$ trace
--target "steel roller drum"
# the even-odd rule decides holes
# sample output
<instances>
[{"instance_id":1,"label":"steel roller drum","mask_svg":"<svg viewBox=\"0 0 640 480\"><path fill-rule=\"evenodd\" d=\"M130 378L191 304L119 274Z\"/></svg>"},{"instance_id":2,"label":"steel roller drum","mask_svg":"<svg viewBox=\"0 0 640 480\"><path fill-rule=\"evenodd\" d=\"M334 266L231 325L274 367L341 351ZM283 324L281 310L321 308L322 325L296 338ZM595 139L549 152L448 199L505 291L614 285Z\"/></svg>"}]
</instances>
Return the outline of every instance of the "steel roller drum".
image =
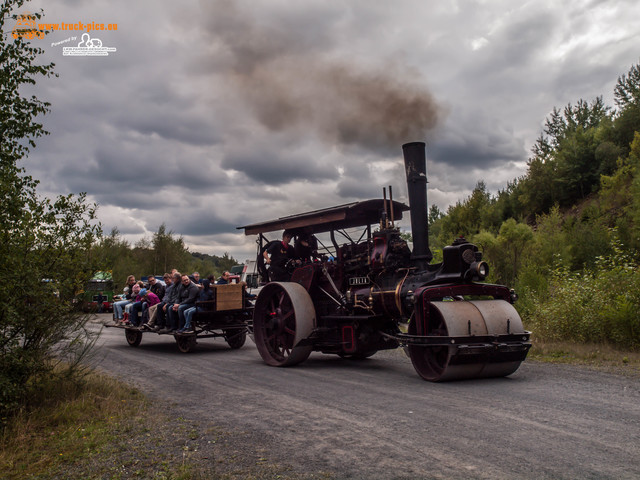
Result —
<instances>
[{"instance_id":1,"label":"steel roller drum","mask_svg":"<svg viewBox=\"0 0 640 480\"><path fill-rule=\"evenodd\" d=\"M424 379L432 381L443 381L470 378L497 377L509 375L516 371L526 356L528 348L521 345L502 344L498 345L474 338L484 336L526 333L519 315L511 304L503 300L477 300L473 301L440 301L430 302L427 336L465 337L465 341L446 346L428 347L414 345L409 347L409 353L415 369Z\"/></svg>"}]
</instances>

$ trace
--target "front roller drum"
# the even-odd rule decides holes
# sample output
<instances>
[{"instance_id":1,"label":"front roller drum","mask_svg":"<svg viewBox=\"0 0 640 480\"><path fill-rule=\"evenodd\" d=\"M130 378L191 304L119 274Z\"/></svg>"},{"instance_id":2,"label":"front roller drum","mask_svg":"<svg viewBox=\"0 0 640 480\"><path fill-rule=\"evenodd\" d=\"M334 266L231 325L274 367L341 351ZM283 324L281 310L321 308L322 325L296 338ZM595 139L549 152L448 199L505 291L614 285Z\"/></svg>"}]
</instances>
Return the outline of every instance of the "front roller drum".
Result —
<instances>
[{"instance_id":1,"label":"front roller drum","mask_svg":"<svg viewBox=\"0 0 640 480\"><path fill-rule=\"evenodd\" d=\"M273 282L266 285L259 293L254 310L253 326L254 340L259 352L265 363L274 366L291 366L302 362L307 359L312 350L312 346L299 344L310 336L315 325L315 309L308 293L302 286L296 283L282 282Z\"/></svg>"},{"instance_id":2,"label":"front roller drum","mask_svg":"<svg viewBox=\"0 0 640 480\"><path fill-rule=\"evenodd\" d=\"M426 325L420 326L412 320L408 331L412 335L420 335L450 337L466 337L465 342L450 345L434 346L409 345L408 350L414 368L421 377L430 381L443 381L474 378L499 377L510 375L517 370L526 357L530 344L521 342L510 344L479 344L473 341L475 336L508 335L520 334L527 335L519 315L511 304L503 300L478 300L472 301L430 302Z\"/></svg>"}]
</instances>

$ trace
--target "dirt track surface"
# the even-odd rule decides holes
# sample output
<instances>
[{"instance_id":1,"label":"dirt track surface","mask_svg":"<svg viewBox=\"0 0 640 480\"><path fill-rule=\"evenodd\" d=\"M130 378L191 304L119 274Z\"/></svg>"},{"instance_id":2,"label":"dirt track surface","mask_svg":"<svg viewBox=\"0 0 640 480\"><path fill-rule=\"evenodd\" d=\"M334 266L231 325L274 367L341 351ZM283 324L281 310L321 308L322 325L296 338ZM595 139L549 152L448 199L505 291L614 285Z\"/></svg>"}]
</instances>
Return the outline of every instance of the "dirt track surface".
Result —
<instances>
[{"instance_id":1,"label":"dirt track surface","mask_svg":"<svg viewBox=\"0 0 640 480\"><path fill-rule=\"evenodd\" d=\"M105 328L99 341L97 363L103 369L138 386L161 403L177 403L181 416L192 421L221 426L229 431L244 432L271 459L306 474L325 472L339 479L493 478L637 479L640 474L640 378L619 376L579 367L525 362L515 374L506 378L435 384L420 379L402 350L380 352L368 360L352 361L315 353L304 363L294 368L275 368L264 365L251 339L240 350L231 350L222 339L202 339L193 353L179 353L173 337L145 333L139 348L128 347L122 329Z\"/></svg>"}]
</instances>

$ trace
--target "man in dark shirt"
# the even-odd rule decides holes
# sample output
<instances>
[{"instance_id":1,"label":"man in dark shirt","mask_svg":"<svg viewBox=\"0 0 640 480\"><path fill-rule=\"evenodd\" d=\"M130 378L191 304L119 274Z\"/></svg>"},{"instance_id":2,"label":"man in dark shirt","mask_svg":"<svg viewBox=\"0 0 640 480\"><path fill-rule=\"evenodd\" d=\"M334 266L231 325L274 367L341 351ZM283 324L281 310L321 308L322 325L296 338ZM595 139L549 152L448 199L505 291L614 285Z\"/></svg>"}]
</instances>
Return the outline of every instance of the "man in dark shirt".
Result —
<instances>
[{"instance_id":1,"label":"man in dark shirt","mask_svg":"<svg viewBox=\"0 0 640 480\"><path fill-rule=\"evenodd\" d=\"M172 331L184 328L185 323L184 312L187 309L194 306L200 291L197 285L191 281L188 275L183 275L181 278L181 284L179 290L177 302L172 307L167 309L169 316L170 327Z\"/></svg>"},{"instance_id":2,"label":"man in dark shirt","mask_svg":"<svg viewBox=\"0 0 640 480\"><path fill-rule=\"evenodd\" d=\"M220 285L229 283L229 278L230 274L228 271L224 271L222 275L218 280L216 283L216 284Z\"/></svg>"},{"instance_id":3,"label":"man in dark shirt","mask_svg":"<svg viewBox=\"0 0 640 480\"><path fill-rule=\"evenodd\" d=\"M176 303L181 284L181 277L180 273L174 273L171 277L170 282L165 289L165 294L162 300L161 304L159 304L156 322L160 328L159 333L168 333L172 331L169 315L173 305Z\"/></svg>"},{"instance_id":4,"label":"man in dark shirt","mask_svg":"<svg viewBox=\"0 0 640 480\"><path fill-rule=\"evenodd\" d=\"M295 259L295 252L293 246L289 245L293 236L291 232L286 229L283 233L281 242L273 243L263 254L266 264L270 266L269 273L271 281L290 281L290 275L286 269L286 265L289 260Z\"/></svg>"},{"instance_id":5,"label":"man in dark shirt","mask_svg":"<svg viewBox=\"0 0 640 480\"><path fill-rule=\"evenodd\" d=\"M318 245L316 237L309 232L303 232L297 236L295 241L294 248L295 254L297 259L301 260L301 262L306 263L315 259L318 255L317 251Z\"/></svg>"},{"instance_id":6,"label":"man in dark shirt","mask_svg":"<svg viewBox=\"0 0 640 480\"><path fill-rule=\"evenodd\" d=\"M158 298L162 300L164 296L165 292L165 286L163 286L161 282L157 281L157 280L154 275L150 275L148 278L149 288L150 291L155 294Z\"/></svg>"},{"instance_id":7,"label":"man in dark shirt","mask_svg":"<svg viewBox=\"0 0 640 480\"><path fill-rule=\"evenodd\" d=\"M105 297L103 296L103 292L99 292L98 296L97 297L97 313L103 313L103 304L105 300Z\"/></svg>"}]
</instances>

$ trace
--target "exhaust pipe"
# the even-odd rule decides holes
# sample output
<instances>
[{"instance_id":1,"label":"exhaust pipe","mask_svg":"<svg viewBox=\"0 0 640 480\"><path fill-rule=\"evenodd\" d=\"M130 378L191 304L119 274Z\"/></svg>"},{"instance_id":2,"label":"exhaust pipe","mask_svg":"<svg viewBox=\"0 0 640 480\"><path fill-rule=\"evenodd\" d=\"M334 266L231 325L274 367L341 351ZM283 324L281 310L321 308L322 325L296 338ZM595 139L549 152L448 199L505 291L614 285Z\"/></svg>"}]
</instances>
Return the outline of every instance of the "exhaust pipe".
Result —
<instances>
[{"instance_id":1,"label":"exhaust pipe","mask_svg":"<svg viewBox=\"0 0 640 480\"><path fill-rule=\"evenodd\" d=\"M426 144L422 142L413 142L402 145L407 181L413 242L413 252L411 258L419 271L426 270L429 263L433 257L428 244L428 225L426 161Z\"/></svg>"}]
</instances>

